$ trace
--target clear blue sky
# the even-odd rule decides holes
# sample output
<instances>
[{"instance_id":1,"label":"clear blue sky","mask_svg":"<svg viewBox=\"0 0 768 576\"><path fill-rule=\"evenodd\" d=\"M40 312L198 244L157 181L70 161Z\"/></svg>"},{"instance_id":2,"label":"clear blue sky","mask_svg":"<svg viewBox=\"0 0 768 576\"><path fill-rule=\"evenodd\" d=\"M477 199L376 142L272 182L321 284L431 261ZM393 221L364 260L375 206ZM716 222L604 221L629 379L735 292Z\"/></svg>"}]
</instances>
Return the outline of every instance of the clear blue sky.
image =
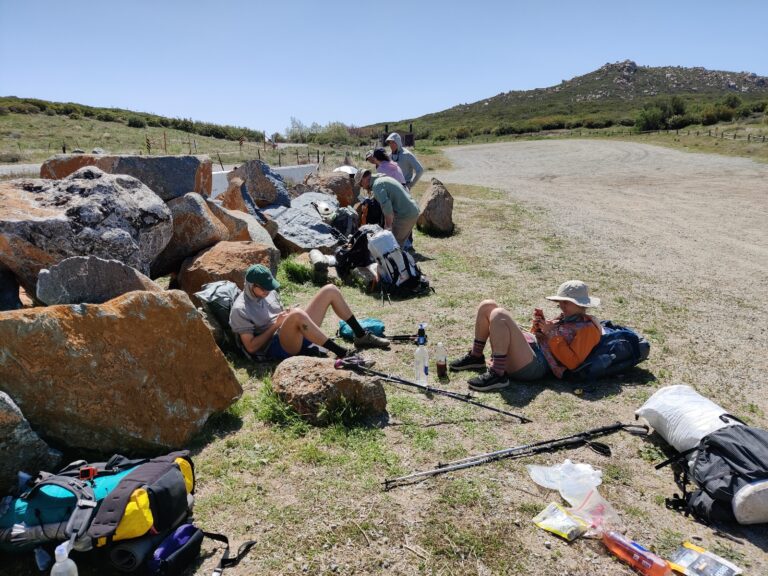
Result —
<instances>
[{"instance_id":1,"label":"clear blue sky","mask_svg":"<svg viewBox=\"0 0 768 576\"><path fill-rule=\"evenodd\" d=\"M551 86L609 63L629 59L646 66L669 65L752 72L768 77L768 4L765 0L699 1L477 0L468 2L401 0L375 2L288 0L219 0L211 3L193 0L0 0L0 94L128 109L283 133L293 116L305 124L339 121L356 126L415 117L509 91Z\"/></svg>"}]
</instances>

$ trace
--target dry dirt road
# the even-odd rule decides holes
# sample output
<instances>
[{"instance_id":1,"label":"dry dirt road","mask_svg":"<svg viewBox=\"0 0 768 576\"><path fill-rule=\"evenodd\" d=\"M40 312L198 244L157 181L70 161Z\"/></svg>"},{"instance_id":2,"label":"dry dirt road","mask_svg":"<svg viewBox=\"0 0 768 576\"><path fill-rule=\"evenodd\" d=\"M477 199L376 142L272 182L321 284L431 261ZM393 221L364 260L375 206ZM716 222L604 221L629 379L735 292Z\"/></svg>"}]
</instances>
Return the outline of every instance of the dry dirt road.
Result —
<instances>
[{"instance_id":1,"label":"dry dirt road","mask_svg":"<svg viewBox=\"0 0 768 576\"><path fill-rule=\"evenodd\" d=\"M455 169L434 174L445 183L474 184L499 189L524 204L539 206L548 212L561 234L582 244L588 260L636 275L633 292L651 291L660 301L681 310L680 325L670 329L672 354L689 354L692 349L700 359L701 372L680 376L681 381L722 398L737 395L742 404L756 403L763 425L768 414L768 281L768 166L748 159L699 154L622 141L562 140L463 146L445 150Z\"/></svg>"}]
</instances>

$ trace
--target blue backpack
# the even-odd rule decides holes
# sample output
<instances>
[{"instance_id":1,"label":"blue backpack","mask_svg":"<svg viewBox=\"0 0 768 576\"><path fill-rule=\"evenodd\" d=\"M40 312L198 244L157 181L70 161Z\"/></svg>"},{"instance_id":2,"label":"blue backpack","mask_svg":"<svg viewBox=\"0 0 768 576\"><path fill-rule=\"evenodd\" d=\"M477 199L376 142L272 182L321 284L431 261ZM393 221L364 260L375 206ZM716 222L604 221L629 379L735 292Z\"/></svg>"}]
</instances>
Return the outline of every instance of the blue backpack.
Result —
<instances>
[{"instance_id":1,"label":"blue backpack","mask_svg":"<svg viewBox=\"0 0 768 576\"><path fill-rule=\"evenodd\" d=\"M610 321L605 320L600 322L603 329L603 334L599 342L582 364L575 369L566 371L563 378L569 380L595 380L602 377L620 374L647 359L650 352L650 343L644 338L629 328L615 324Z\"/></svg>"}]
</instances>

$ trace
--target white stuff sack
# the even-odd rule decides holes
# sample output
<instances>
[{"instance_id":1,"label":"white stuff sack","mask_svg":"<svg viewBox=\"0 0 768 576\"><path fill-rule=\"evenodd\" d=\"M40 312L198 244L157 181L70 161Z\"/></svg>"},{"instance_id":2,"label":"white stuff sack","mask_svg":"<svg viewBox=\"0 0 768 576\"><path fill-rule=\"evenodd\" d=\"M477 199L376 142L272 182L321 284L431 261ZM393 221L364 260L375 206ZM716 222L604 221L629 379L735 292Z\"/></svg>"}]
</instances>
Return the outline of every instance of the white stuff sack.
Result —
<instances>
[{"instance_id":1,"label":"white stuff sack","mask_svg":"<svg viewBox=\"0 0 768 576\"><path fill-rule=\"evenodd\" d=\"M635 417L643 419L671 445L679 452L696 448L703 437L723 427L735 424L732 420L719 418L727 411L715 403L696 392L693 388L683 385L675 385L662 388L655 393L635 412Z\"/></svg>"},{"instance_id":2,"label":"white stuff sack","mask_svg":"<svg viewBox=\"0 0 768 576\"><path fill-rule=\"evenodd\" d=\"M369 253L379 265L379 275L382 280L388 283L394 283L399 284L409 278L407 267L400 247L391 231L387 230L381 230L369 237L368 244Z\"/></svg>"}]
</instances>

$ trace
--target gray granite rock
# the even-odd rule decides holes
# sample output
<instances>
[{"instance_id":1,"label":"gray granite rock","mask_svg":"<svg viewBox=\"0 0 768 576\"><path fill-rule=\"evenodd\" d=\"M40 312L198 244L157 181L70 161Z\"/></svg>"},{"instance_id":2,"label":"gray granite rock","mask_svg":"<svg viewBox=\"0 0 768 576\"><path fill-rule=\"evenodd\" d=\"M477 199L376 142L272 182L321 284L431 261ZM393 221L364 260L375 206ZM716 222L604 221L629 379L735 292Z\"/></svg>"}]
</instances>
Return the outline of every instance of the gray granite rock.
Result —
<instances>
[{"instance_id":1,"label":"gray granite rock","mask_svg":"<svg viewBox=\"0 0 768 576\"><path fill-rule=\"evenodd\" d=\"M22 471L35 476L40 470L51 471L57 468L61 460L61 453L49 447L32 429L19 408L7 393L0 391L0 496L11 492L15 489L17 482L17 472Z\"/></svg>"},{"instance_id":2,"label":"gray granite rock","mask_svg":"<svg viewBox=\"0 0 768 576\"><path fill-rule=\"evenodd\" d=\"M93 256L87 257L80 256L66 259L48 269L41 270L38 278L36 295L38 300L48 305L63 304L102 303L129 292L138 290L160 292L164 290L149 278L133 268L115 260L107 260Z\"/></svg>"},{"instance_id":3,"label":"gray granite rock","mask_svg":"<svg viewBox=\"0 0 768 576\"><path fill-rule=\"evenodd\" d=\"M0 182L0 266L11 270L28 293L35 294L38 272L72 256L89 255L118 260L144 273L148 272L150 264L165 247L172 235L172 222L170 210L156 194L139 180L130 176L108 174L95 167L85 167L60 180L23 179Z\"/></svg>"},{"instance_id":4,"label":"gray granite rock","mask_svg":"<svg viewBox=\"0 0 768 576\"><path fill-rule=\"evenodd\" d=\"M340 239L331 226L324 222L311 203L321 201L327 202L335 209L339 205L332 196L322 193L310 192L301 195L293 200L291 207L273 206L264 209L264 212L278 223L278 231L274 239L276 247L283 253L288 254L306 252L313 249L317 249L324 253L332 253L334 248L340 244Z\"/></svg>"},{"instance_id":5,"label":"gray granite rock","mask_svg":"<svg viewBox=\"0 0 768 576\"><path fill-rule=\"evenodd\" d=\"M246 190L253 200L260 208L271 205L290 206L290 196L282 176L276 173L266 164L259 160L249 160L231 172L231 177L238 177L243 180Z\"/></svg>"}]
</instances>

